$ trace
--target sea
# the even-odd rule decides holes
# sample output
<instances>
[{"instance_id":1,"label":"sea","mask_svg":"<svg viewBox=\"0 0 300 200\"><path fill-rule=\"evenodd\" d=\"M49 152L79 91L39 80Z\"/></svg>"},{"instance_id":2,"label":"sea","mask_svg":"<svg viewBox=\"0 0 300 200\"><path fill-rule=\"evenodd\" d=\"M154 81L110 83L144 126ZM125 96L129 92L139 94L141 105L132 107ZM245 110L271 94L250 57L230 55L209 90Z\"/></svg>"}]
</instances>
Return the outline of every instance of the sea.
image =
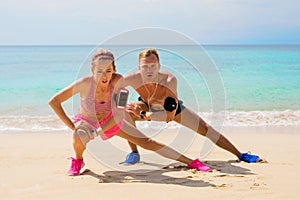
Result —
<instances>
[{"instance_id":1,"label":"sea","mask_svg":"<svg viewBox=\"0 0 300 200\"><path fill-rule=\"evenodd\" d=\"M199 45L195 46L185 45L159 45L154 47L158 49L160 55L161 71L169 71L177 77L178 93L179 98L183 101L185 106L193 110L208 122L212 121L215 116L222 116L221 125L242 127L255 126L300 126L300 45ZM26 46L0 46L0 132L15 131L58 131L67 130L66 126L62 123L50 108L48 104L49 99L58 92L80 78L90 74L90 62L92 53L98 48L105 48L113 51L117 68L117 72L124 75L138 70L138 52L147 46L103 46L90 45L66 46L62 45L50 46ZM62 104L70 117L78 112L79 97L75 96ZM130 92L129 101L136 101L138 95L129 87ZM167 126L170 128L178 126L174 123Z\"/></svg>"}]
</instances>

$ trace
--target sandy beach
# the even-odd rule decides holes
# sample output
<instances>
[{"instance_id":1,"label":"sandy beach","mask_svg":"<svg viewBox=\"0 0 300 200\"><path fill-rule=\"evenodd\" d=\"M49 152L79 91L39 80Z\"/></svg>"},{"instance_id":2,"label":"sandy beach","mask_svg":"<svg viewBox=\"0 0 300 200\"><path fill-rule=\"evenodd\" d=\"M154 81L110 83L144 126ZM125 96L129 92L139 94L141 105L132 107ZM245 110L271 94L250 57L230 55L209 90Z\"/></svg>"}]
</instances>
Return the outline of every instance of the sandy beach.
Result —
<instances>
[{"instance_id":1,"label":"sandy beach","mask_svg":"<svg viewBox=\"0 0 300 200\"><path fill-rule=\"evenodd\" d=\"M0 193L1 199L73 199L141 199L253 199L297 199L300 194L297 182L300 178L300 163L298 159L300 135L296 133L299 127L263 127L257 128L229 128L222 131L241 151L251 151L267 159L269 163L257 164L250 164L242 162L237 162L234 156L218 148L214 148L212 152L203 159L215 171L206 173L187 170L184 165L177 162L171 162L171 165L148 171L136 173L130 166L127 171L112 169L100 163L89 153L85 153L85 165L82 175L75 177L67 176L66 172L70 162L67 157L73 156L70 132L31 132L24 133L6 132L0 133ZM200 156L199 147L202 143L204 138L198 135L185 154L193 158ZM126 148L126 143L117 138L113 140ZM166 132L159 139L163 142L169 138ZM146 164L135 165L135 169L142 169ZM158 154L154 157L159 165L161 158ZM125 155L117 155L123 159ZM142 156L141 160L147 162Z\"/></svg>"}]
</instances>

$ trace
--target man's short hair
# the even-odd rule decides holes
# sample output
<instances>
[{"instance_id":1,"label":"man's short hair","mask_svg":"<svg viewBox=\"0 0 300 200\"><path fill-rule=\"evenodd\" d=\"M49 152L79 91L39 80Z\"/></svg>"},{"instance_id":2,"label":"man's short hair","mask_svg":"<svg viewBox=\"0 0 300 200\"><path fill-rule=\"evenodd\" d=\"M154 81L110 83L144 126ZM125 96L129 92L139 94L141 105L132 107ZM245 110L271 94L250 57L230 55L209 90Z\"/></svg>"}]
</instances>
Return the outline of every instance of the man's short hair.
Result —
<instances>
[{"instance_id":1,"label":"man's short hair","mask_svg":"<svg viewBox=\"0 0 300 200\"><path fill-rule=\"evenodd\" d=\"M156 49L152 48L147 48L149 49L146 49L140 52L139 55L139 60L142 58L148 57L152 55L155 55L158 61L159 61L159 57L158 52Z\"/></svg>"}]
</instances>

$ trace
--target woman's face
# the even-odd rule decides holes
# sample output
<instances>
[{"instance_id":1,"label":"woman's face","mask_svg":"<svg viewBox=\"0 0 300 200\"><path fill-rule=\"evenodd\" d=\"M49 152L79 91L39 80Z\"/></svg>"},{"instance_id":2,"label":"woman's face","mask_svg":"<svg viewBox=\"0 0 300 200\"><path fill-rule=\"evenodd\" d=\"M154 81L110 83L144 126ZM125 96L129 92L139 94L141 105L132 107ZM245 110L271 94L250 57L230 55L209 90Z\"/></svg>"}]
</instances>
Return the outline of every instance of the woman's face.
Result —
<instances>
[{"instance_id":1,"label":"woman's face","mask_svg":"<svg viewBox=\"0 0 300 200\"><path fill-rule=\"evenodd\" d=\"M97 83L103 85L103 86L108 85L112 77L112 76L115 72L114 68L112 64L112 60L95 60L92 67L92 72L94 76Z\"/></svg>"}]
</instances>

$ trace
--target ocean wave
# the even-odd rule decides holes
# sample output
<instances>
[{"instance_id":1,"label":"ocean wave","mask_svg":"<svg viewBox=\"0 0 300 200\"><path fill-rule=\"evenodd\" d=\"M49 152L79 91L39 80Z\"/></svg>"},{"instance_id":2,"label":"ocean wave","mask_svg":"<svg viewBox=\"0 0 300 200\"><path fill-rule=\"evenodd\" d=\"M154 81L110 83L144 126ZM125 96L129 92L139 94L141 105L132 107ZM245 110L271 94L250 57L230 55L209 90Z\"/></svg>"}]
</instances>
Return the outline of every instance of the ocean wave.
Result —
<instances>
[{"instance_id":1,"label":"ocean wave","mask_svg":"<svg viewBox=\"0 0 300 200\"><path fill-rule=\"evenodd\" d=\"M201 116L209 123L214 122L215 118L219 118L218 120L223 122L223 126L239 126L237 127L244 126L300 126L300 110L285 110L283 111L227 111L219 113L197 113Z\"/></svg>"},{"instance_id":2,"label":"ocean wave","mask_svg":"<svg viewBox=\"0 0 300 200\"><path fill-rule=\"evenodd\" d=\"M228 111L217 113L206 112L202 112L198 113L202 118L210 124L214 125L218 123L217 125L226 127L227 126L235 126L239 127L254 126L300 126L300 110L286 110L282 111ZM0 116L0 132L11 131L65 131L69 129L54 115L44 116L28 116L24 115L22 116ZM146 121L144 122L137 122L137 127L141 130L151 129L155 130L164 128L171 129L175 129L181 126L174 122L169 123L150 121Z\"/></svg>"},{"instance_id":3,"label":"ocean wave","mask_svg":"<svg viewBox=\"0 0 300 200\"><path fill-rule=\"evenodd\" d=\"M68 129L56 116L29 116L23 115L21 116L0 116L0 130L1 132L6 131L64 131Z\"/></svg>"}]
</instances>

